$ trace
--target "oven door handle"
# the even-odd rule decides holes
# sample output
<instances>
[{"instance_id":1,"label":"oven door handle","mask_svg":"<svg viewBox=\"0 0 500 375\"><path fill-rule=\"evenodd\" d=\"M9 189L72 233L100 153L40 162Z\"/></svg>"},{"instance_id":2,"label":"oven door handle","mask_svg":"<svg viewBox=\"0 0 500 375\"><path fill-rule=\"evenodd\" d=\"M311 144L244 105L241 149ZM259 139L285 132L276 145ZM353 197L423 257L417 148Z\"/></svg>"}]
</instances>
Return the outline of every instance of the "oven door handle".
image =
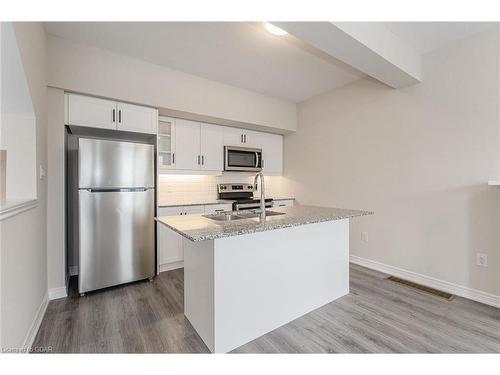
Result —
<instances>
[{"instance_id":1,"label":"oven door handle","mask_svg":"<svg viewBox=\"0 0 500 375\"><path fill-rule=\"evenodd\" d=\"M255 152L256 158L256 163L255 168L258 168L259 166L259 152Z\"/></svg>"}]
</instances>

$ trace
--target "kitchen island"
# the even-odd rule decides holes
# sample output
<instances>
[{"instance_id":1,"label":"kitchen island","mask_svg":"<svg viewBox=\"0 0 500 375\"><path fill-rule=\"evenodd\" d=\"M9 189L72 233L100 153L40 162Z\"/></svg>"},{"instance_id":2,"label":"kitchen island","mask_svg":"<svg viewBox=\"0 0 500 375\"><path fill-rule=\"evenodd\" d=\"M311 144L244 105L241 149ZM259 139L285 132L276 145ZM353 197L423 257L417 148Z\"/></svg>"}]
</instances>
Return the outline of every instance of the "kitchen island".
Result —
<instances>
[{"instance_id":1,"label":"kitchen island","mask_svg":"<svg viewBox=\"0 0 500 375\"><path fill-rule=\"evenodd\" d=\"M273 207L264 219L258 214L235 212L224 215L194 215L161 217L156 220L184 236L184 314L211 351L217 353L228 352L282 325L347 294L349 290L349 218L371 214L365 211L299 205L292 207Z\"/></svg>"}]
</instances>

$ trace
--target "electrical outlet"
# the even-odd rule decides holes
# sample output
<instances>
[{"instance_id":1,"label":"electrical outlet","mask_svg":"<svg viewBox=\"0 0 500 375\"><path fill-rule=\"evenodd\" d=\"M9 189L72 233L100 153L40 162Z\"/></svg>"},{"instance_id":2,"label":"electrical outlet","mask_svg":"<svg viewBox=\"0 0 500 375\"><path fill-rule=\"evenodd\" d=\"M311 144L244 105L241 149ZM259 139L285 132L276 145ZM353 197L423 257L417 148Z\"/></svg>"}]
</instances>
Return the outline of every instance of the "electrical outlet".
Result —
<instances>
[{"instance_id":1,"label":"electrical outlet","mask_svg":"<svg viewBox=\"0 0 500 375\"><path fill-rule=\"evenodd\" d=\"M364 242L368 242L368 232L361 232L361 240Z\"/></svg>"},{"instance_id":2,"label":"electrical outlet","mask_svg":"<svg viewBox=\"0 0 500 375\"><path fill-rule=\"evenodd\" d=\"M488 265L488 258L487 254L483 253L477 253L476 256L476 265L484 267L487 267Z\"/></svg>"}]
</instances>

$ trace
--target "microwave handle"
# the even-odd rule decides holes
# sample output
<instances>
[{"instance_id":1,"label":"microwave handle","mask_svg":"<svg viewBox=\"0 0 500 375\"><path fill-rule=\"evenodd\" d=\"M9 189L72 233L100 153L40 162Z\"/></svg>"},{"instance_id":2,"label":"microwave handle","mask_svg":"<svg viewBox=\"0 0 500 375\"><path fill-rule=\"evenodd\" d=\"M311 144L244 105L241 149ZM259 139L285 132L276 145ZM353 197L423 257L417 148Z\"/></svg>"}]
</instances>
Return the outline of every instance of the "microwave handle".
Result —
<instances>
[{"instance_id":1,"label":"microwave handle","mask_svg":"<svg viewBox=\"0 0 500 375\"><path fill-rule=\"evenodd\" d=\"M258 168L259 166L259 152L255 152L256 158L256 163L255 168Z\"/></svg>"}]
</instances>

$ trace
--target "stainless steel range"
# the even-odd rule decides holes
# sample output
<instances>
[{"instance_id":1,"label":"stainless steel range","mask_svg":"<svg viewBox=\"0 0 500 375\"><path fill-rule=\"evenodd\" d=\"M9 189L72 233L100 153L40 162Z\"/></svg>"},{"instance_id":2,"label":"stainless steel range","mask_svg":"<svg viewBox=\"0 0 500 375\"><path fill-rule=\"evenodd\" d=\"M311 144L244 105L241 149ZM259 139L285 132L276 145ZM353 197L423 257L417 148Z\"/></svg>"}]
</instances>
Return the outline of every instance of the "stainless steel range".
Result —
<instances>
[{"instance_id":1,"label":"stainless steel range","mask_svg":"<svg viewBox=\"0 0 500 375\"><path fill-rule=\"evenodd\" d=\"M233 211L260 209L260 199L255 199L253 196L255 190L255 186L251 184L218 184L218 191L219 199L225 199L234 201L233 206ZM268 208L272 207L273 199L268 197L265 201L265 207Z\"/></svg>"}]
</instances>

